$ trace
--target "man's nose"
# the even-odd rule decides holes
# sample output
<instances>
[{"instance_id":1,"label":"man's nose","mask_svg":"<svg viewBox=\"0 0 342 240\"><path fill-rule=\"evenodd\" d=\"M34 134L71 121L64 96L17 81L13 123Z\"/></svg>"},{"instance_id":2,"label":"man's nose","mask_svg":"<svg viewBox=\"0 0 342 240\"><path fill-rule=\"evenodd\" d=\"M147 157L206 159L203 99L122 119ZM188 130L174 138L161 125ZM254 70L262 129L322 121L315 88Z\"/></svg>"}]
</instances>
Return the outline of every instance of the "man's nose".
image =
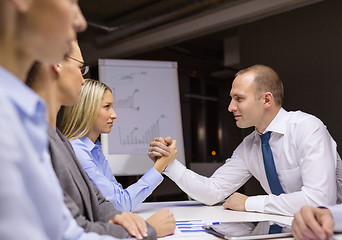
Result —
<instances>
[{"instance_id":1,"label":"man's nose","mask_svg":"<svg viewBox=\"0 0 342 240\"><path fill-rule=\"evenodd\" d=\"M230 102L229 106L228 107L228 111L231 112L235 111L236 110L236 106L234 102L233 103L233 98Z\"/></svg>"},{"instance_id":2,"label":"man's nose","mask_svg":"<svg viewBox=\"0 0 342 240\"><path fill-rule=\"evenodd\" d=\"M75 8L74 24L73 22L74 28L74 30L77 32L83 32L87 27L87 23L85 18L78 5L76 9Z\"/></svg>"}]
</instances>

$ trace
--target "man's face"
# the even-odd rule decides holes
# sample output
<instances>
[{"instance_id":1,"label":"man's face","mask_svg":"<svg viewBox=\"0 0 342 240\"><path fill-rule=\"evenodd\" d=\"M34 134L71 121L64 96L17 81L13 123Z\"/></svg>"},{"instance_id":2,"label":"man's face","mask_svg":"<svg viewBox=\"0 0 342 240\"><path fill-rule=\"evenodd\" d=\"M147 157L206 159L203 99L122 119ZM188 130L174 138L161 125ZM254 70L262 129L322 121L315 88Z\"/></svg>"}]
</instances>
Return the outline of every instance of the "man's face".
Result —
<instances>
[{"instance_id":1,"label":"man's face","mask_svg":"<svg viewBox=\"0 0 342 240\"><path fill-rule=\"evenodd\" d=\"M33 56L35 59L44 63L55 64L63 59L63 56L71 51L72 43L76 37L76 33L85 30L87 24L79 8L77 0L32 0L27 10L23 12L20 24L19 39L23 48L23 52L27 52L29 56Z\"/></svg>"},{"instance_id":2,"label":"man's face","mask_svg":"<svg viewBox=\"0 0 342 240\"><path fill-rule=\"evenodd\" d=\"M246 128L254 126L257 128L263 124L264 104L264 98L257 99L255 95L256 93L254 83L254 74L248 72L241 75L237 76L233 82L232 87L230 95L232 99L229 105L228 110L233 113L236 121L236 125L240 128Z\"/></svg>"}]
</instances>

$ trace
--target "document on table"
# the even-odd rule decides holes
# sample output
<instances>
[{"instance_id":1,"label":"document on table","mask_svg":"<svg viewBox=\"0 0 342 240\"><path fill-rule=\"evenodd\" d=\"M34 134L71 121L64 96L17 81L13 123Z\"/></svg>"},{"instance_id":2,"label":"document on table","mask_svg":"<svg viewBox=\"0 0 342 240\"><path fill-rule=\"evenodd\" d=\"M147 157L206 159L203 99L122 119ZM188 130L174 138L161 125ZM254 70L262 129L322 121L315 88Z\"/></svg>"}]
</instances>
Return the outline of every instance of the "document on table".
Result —
<instances>
[{"instance_id":1,"label":"document on table","mask_svg":"<svg viewBox=\"0 0 342 240\"><path fill-rule=\"evenodd\" d=\"M203 226L213 223L202 219L197 219L193 218L189 219L181 218L176 218L176 228L174 234L166 237L167 238L177 237L182 236L187 237L208 236L209 234L204 231ZM184 207L188 208L194 207L205 206L205 205L196 201L172 201L167 202L149 202L141 204L133 211L146 218L150 216L152 210L164 208L180 208Z\"/></svg>"},{"instance_id":2,"label":"document on table","mask_svg":"<svg viewBox=\"0 0 342 240\"><path fill-rule=\"evenodd\" d=\"M169 237L175 236L179 236L179 235L191 237L198 236L205 236L208 234L204 231L203 227L206 225L211 224L216 224L214 223L205 221L198 219L190 219L192 220L186 219L177 219L176 222L176 228L175 233L171 236Z\"/></svg>"}]
</instances>

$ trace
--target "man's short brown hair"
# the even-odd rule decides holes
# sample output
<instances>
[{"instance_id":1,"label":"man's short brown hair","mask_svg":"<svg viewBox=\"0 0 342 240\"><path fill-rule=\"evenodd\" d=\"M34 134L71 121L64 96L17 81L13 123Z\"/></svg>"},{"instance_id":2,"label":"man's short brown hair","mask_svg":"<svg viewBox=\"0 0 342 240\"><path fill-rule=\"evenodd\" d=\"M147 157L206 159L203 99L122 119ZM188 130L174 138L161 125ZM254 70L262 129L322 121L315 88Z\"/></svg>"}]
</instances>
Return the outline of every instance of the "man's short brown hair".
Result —
<instances>
[{"instance_id":1,"label":"man's short brown hair","mask_svg":"<svg viewBox=\"0 0 342 240\"><path fill-rule=\"evenodd\" d=\"M263 65L256 65L249 67L240 71L236 74L236 77L240 75L242 75L246 73L252 73L255 75L254 79L256 94L256 99L260 99L263 93L267 92L271 92L273 94L274 98L276 104L281 106L283 102L284 96L284 90L282 82L279 77L277 73L271 68L267 66Z\"/></svg>"}]
</instances>

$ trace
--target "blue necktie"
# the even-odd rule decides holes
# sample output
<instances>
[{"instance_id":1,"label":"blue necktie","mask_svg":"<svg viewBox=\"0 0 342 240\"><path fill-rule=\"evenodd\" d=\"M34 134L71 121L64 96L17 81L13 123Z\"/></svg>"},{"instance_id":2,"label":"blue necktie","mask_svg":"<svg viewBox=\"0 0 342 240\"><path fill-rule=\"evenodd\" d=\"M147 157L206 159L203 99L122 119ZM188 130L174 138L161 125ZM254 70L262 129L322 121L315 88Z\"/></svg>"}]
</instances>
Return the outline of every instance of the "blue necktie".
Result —
<instances>
[{"instance_id":1,"label":"blue necktie","mask_svg":"<svg viewBox=\"0 0 342 240\"><path fill-rule=\"evenodd\" d=\"M272 224L274 225L270 225L269 232L269 233L273 234L278 233L282 233L282 229L284 228L276 224Z\"/></svg>"},{"instance_id":2,"label":"blue necktie","mask_svg":"<svg viewBox=\"0 0 342 240\"><path fill-rule=\"evenodd\" d=\"M279 195L284 192L281 185L280 184L278 176L274 162L272 151L269 144L269 140L272 132L268 132L260 136L262 144L262 149L264 164L266 174L269 185L271 190L273 194L278 195Z\"/></svg>"}]
</instances>

